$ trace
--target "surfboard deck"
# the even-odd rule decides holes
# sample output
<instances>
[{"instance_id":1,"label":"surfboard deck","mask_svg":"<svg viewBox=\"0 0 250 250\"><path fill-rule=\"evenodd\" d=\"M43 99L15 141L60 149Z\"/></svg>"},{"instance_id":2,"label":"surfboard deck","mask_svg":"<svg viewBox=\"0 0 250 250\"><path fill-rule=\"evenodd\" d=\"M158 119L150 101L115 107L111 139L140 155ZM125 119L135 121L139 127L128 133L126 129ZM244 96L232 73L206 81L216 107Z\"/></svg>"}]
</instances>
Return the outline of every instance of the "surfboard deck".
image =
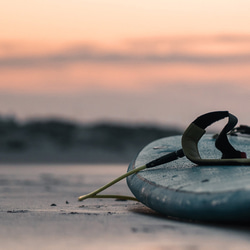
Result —
<instances>
[{"instance_id":1,"label":"surfboard deck","mask_svg":"<svg viewBox=\"0 0 250 250\"><path fill-rule=\"evenodd\" d=\"M158 212L167 216L181 219L216 222L250 222L250 166L199 166L191 162L185 156L175 161L153 168L144 170L128 177L127 178L127 183L131 191L138 200L150 208ZM145 164L169 152L175 151L181 148L181 136L173 136L154 141L143 148L129 166L128 171ZM214 147L214 140L212 134L207 134L202 137L199 143L200 154L202 158L221 158L221 153ZM250 157L250 139L246 137L234 136L229 136L230 143L238 150L246 152L248 157Z\"/></svg>"}]
</instances>

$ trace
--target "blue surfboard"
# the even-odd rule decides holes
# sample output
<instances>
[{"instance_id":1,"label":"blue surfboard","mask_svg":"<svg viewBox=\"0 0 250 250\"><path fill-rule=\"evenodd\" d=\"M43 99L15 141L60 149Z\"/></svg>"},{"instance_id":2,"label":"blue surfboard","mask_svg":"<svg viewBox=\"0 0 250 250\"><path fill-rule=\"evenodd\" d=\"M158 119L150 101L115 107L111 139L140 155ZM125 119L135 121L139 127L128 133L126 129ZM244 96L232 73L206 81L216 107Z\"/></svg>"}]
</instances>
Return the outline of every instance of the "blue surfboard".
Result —
<instances>
[{"instance_id":1,"label":"blue surfboard","mask_svg":"<svg viewBox=\"0 0 250 250\"><path fill-rule=\"evenodd\" d=\"M199 166L191 162L185 157L177 160L154 168L146 169L137 173L127 177L127 183L134 196L141 202L150 208L164 215L171 217L188 220L192 220L216 222L250 222L250 166ZM157 140L149 144L141 150L137 156L129 165L128 172L169 152L175 151L181 148L181 136L174 136ZM199 145L199 150L202 158L221 158L221 153L215 148L214 143L213 135L207 134L201 138ZM247 153L248 157L250 156L250 140L248 137L236 136L230 136L229 141L236 148Z\"/></svg>"}]
</instances>

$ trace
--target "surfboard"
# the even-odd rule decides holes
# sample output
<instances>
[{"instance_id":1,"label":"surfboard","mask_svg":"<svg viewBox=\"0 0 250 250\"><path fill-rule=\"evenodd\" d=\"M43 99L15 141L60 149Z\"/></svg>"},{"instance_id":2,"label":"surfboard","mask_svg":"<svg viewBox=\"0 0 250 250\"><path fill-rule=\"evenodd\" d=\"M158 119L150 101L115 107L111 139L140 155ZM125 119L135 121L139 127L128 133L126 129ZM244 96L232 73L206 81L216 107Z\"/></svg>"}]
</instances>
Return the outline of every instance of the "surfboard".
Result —
<instances>
[{"instance_id":1,"label":"surfboard","mask_svg":"<svg viewBox=\"0 0 250 250\"><path fill-rule=\"evenodd\" d=\"M146 169L137 173L127 177L127 184L131 191L137 199L148 207L166 216L185 220L215 222L250 222L250 166L199 166L191 162L185 156L175 161L152 168ZM128 171L143 165L163 155L177 150L181 148L181 136L173 136L154 141L142 149L128 167ZM206 134L201 139L198 145L201 157L209 159L220 158L221 154L214 146L215 141L212 134ZM230 143L237 149L246 152L247 156L250 157L250 141L249 137L235 136L229 136Z\"/></svg>"}]
</instances>

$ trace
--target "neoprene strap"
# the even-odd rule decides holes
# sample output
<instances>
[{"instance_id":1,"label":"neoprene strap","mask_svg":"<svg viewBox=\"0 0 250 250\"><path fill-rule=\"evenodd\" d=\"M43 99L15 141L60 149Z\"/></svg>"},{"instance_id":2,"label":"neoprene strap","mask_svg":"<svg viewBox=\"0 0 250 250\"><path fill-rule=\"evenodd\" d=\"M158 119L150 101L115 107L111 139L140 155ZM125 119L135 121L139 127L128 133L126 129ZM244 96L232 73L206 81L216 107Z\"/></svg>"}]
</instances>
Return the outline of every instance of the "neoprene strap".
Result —
<instances>
[{"instance_id":1,"label":"neoprene strap","mask_svg":"<svg viewBox=\"0 0 250 250\"><path fill-rule=\"evenodd\" d=\"M246 159L246 153L235 150L233 146L229 142L227 137L227 133L231 131L234 128L238 121L236 117L227 111L214 111L216 112L211 112L203 115L194 120L185 131L182 137L182 146L184 153L188 159L200 165L226 165L241 164L250 165L250 159ZM215 122L220 120L227 117L228 117L228 122L223 129L216 140L215 145L222 153L222 159L201 159L198 148L198 142L205 132L205 128L206 128Z\"/></svg>"}]
</instances>

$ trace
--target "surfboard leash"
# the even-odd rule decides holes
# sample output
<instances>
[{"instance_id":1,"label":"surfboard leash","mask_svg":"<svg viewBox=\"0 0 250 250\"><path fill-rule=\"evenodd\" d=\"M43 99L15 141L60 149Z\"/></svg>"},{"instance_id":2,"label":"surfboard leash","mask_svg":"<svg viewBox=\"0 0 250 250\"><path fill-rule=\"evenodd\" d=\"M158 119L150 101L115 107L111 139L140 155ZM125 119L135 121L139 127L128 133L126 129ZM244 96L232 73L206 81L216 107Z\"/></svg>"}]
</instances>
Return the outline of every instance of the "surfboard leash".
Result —
<instances>
[{"instance_id":1,"label":"surfboard leash","mask_svg":"<svg viewBox=\"0 0 250 250\"><path fill-rule=\"evenodd\" d=\"M169 153L158 158L142 166L136 168L122 175L105 185L88 194L79 197L77 201L82 201L89 198L112 198L130 200L138 200L134 197L115 195L99 195L97 194L125 178L129 176L145 169L155 167L176 160L185 156L191 161L199 165L233 165L237 164L244 165L250 165L250 159L246 158L246 153L235 150L228 140L227 135L230 134L234 135L239 132L244 134L250 134L250 127L246 126L241 126L235 129L238 119L227 111L214 111L200 116L194 120L184 132L182 138L182 148L176 151ZM216 148L222 152L222 159L201 159L198 148L198 143L202 136L206 133L205 129L213 123L226 117L228 117L228 122L217 137L215 143Z\"/></svg>"},{"instance_id":2,"label":"surfboard leash","mask_svg":"<svg viewBox=\"0 0 250 250\"><path fill-rule=\"evenodd\" d=\"M173 161L177 159L185 156L182 149L179 150L175 151L163 156L156 159L142 166L136 168L120 176L112 181L101 187L92 192L85 195L79 197L77 201L82 201L89 198L112 198L124 200L134 200L139 201L134 197L129 196L111 195L96 195L106 189L125 178L129 176L145 169L155 167Z\"/></svg>"}]
</instances>

